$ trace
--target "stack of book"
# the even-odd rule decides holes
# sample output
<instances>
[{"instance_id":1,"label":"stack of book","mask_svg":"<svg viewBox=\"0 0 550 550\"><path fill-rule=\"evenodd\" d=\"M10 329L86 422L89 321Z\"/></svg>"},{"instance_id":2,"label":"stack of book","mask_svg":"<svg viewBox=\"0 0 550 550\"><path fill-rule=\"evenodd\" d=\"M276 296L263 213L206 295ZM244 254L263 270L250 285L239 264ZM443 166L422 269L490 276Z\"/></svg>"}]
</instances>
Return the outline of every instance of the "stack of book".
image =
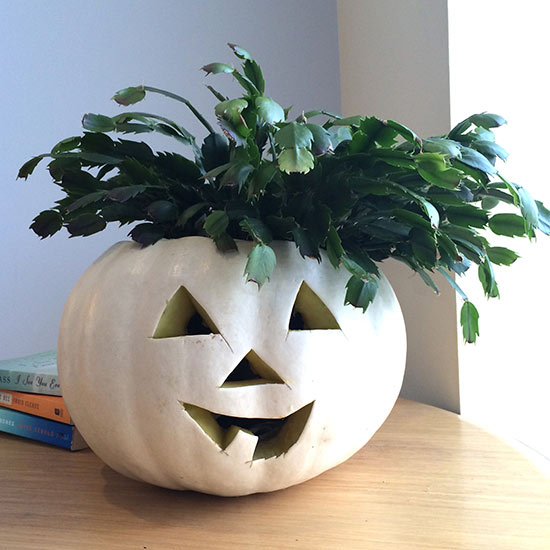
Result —
<instances>
[{"instance_id":1,"label":"stack of book","mask_svg":"<svg viewBox=\"0 0 550 550\"><path fill-rule=\"evenodd\" d=\"M72 450L78 450L88 447L72 421L62 396L57 370L56 350L45 352L15 359L0 360L0 432L6 432Z\"/></svg>"}]
</instances>

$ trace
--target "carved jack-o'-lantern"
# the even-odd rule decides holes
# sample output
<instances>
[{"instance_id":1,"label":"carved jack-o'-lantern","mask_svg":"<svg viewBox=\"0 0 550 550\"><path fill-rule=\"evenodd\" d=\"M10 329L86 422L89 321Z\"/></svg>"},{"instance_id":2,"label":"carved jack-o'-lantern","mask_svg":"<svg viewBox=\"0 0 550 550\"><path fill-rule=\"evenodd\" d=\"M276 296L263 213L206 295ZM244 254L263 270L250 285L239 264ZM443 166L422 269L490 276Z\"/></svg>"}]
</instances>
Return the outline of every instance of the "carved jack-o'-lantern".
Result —
<instances>
[{"instance_id":1,"label":"carved jack-o'-lantern","mask_svg":"<svg viewBox=\"0 0 550 550\"><path fill-rule=\"evenodd\" d=\"M71 414L92 449L110 466L124 475L169 488L190 489L223 495L240 495L283 488L307 480L346 460L366 443L391 411L402 382L405 359L405 334L401 311L391 287L383 276L377 297L366 313L344 304L346 274L333 269L328 261L303 260L292 242L274 243L278 263L270 282L260 288L244 281L243 271L252 243L238 242L239 253L220 254L210 238L192 237L163 241L143 249L134 243L117 243L84 273L67 302L61 325L58 353L62 388Z\"/></svg>"}]
</instances>

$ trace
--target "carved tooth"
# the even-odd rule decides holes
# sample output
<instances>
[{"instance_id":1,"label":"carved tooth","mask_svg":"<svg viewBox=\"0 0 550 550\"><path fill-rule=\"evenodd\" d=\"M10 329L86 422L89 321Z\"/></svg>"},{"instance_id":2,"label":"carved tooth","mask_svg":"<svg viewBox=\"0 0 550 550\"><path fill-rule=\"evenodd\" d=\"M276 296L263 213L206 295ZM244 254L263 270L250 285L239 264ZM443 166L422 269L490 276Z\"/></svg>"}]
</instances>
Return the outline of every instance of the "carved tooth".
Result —
<instances>
[{"instance_id":1,"label":"carved tooth","mask_svg":"<svg viewBox=\"0 0 550 550\"><path fill-rule=\"evenodd\" d=\"M227 429L226 435L224 452L228 455L236 458L245 462L250 462L253 458L255 449L257 445L259 438L251 432L234 425Z\"/></svg>"}]
</instances>

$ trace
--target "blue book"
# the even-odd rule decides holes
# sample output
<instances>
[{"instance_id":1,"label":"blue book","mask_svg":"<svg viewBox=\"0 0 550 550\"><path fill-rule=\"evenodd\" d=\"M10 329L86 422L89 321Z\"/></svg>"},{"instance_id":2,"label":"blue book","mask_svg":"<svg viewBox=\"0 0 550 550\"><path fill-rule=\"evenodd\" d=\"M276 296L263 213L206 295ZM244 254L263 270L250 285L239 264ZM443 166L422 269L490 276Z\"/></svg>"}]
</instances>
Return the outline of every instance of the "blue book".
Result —
<instances>
[{"instance_id":1,"label":"blue book","mask_svg":"<svg viewBox=\"0 0 550 550\"><path fill-rule=\"evenodd\" d=\"M9 433L43 442L75 451L86 448L86 443L74 425L66 424L31 415L3 407L0 407L0 431Z\"/></svg>"},{"instance_id":2,"label":"blue book","mask_svg":"<svg viewBox=\"0 0 550 550\"><path fill-rule=\"evenodd\" d=\"M23 392L61 396L61 391L57 369L57 361L56 350L51 350L45 352L13 359L0 360L0 389L13 390Z\"/></svg>"}]
</instances>

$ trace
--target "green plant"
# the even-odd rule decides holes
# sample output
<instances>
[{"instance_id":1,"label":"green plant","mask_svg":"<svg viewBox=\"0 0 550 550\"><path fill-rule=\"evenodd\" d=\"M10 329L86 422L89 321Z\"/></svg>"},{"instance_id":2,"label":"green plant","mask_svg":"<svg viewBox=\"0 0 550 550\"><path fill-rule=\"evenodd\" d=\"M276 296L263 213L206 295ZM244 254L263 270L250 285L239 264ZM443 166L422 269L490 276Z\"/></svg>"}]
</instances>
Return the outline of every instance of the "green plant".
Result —
<instances>
[{"instance_id":1,"label":"green plant","mask_svg":"<svg viewBox=\"0 0 550 550\"><path fill-rule=\"evenodd\" d=\"M87 113L83 119L84 135L64 139L47 154L36 156L23 165L18 176L26 179L43 157L50 157L49 174L66 196L34 219L31 228L42 238L50 236L65 226L72 236L87 236L102 230L108 222L117 221L122 225L140 221L129 233L133 240L148 246L160 239L197 235L209 235L223 252L236 249L235 239L256 240L245 269L247 280L262 285L270 276L277 261L269 243L274 239L293 240L302 256L320 261L322 248L335 269L341 266L350 272L345 302L366 309L377 293L379 272L376 263L392 256L410 266L434 291L439 292L430 275L439 270L465 301L460 314L465 341L474 342L478 333L478 312L451 275L462 275L475 262L486 297L500 296L492 265L511 265L519 255L507 248L491 245L482 230L488 229L498 235L534 238L536 229L550 235L550 211L520 186L505 179L496 168L497 159L506 160L507 152L495 142L493 129L505 123L503 117L488 113L474 114L445 135L423 139L397 121L361 116L343 118L320 109L300 114L294 121L288 118L289 111L264 94L265 84L259 64L240 46L229 44L242 63L242 70L217 62L202 67L207 74L228 73L245 89L242 97L230 99L208 85L216 100L215 113L221 134L186 100L176 94L148 86L129 87L116 93L113 99L124 107L140 102L150 93L161 94L185 104L209 132L200 147L192 134L179 124L162 116L143 112L126 112L112 117ZM108 137L107 133L138 134L157 132L170 136L193 150L193 161L176 152L153 152L146 143ZM518 213L490 212L500 203L518 208ZM310 121L323 116L321 125Z\"/></svg>"}]
</instances>

